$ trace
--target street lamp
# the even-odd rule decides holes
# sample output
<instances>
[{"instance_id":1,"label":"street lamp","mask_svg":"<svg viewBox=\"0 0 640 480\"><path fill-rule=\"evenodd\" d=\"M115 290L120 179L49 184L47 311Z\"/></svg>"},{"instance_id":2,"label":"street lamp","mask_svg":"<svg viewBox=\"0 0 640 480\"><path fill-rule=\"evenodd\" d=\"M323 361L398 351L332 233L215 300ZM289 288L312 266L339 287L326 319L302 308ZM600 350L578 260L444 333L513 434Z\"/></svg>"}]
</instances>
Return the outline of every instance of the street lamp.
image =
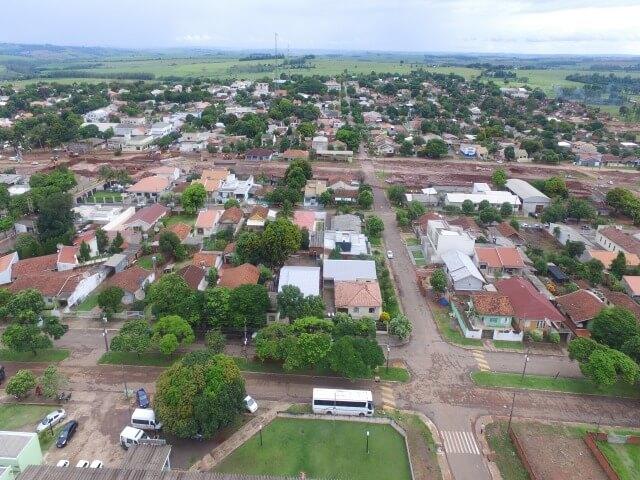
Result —
<instances>
[{"instance_id":1,"label":"street lamp","mask_svg":"<svg viewBox=\"0 0 640 480\"><path fill-rule=\"evenodd\" d=\"M261 448L263 445L262 428L263 428L262 424L260 424L259 427L260 444Z\"/></svg>"},{"instance_id":2,"label":"street lamp","mask_svg":"<svg viewBox=\"0 0 640 480\"><path fill-rule=\"evenodd\" d=\"M512 399L512 403L510 411L508 426L507 432L509 432L511 428L512 419L514 410L516 395L517 391L514 390ZM523 384L527 366L530 359L530 349L528 349L524 357L524 363L521 378L521 382Z\"/></svg>"},{"instance_id":3,"label":"street lamp","mask_svg":"<svg viewBox=\"0 0 640 480\"><path fill-rule=\"evenodd\" d=\"M369 454L369 439L370 433L367 429L366 434L366 453Z\"/></svg>"},{"instance_id":4,"label":"street lamp","mask_svg":"<svg viewBox=\"0 0 640 480\"><path fill-rule=\"evenodd\" d=\"M107 321L107 317L104 313L102 318L104 326L102 335L104 339L105 345L105 351L108 352L109 350L107 332L107 327L106 329Z\"/></svg>"},{"instance_id":5,"label":"street lamp","mask_svg":"<svg viewBox=\"0 0 640 480\"><path fill-rule=\"evenodd\" d=\"M386 371L388 374L389 369L389 365L390 351L390 346L388 343L386 347L387 351L386 366Z\"/></svg>"}]
</instances>

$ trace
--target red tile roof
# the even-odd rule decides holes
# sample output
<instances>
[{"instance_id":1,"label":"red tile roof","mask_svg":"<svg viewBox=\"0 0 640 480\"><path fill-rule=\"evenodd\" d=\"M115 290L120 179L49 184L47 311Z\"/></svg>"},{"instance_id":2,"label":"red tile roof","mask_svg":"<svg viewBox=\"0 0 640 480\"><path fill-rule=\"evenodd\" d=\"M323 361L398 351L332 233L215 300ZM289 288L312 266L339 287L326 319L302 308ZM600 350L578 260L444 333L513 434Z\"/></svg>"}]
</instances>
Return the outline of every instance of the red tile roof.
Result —
<instances>
[{"instance_id":1,"label":"red tile roof","mask_svg":"<svg viewBox=\"0 0 640 480\"><path fill-rule=\"evenodd\" d=\"M640 305L637 303L630 297L626 294L621 292L614 292L603 288L602 290L604 295L608 302L616 306L625 308L633 312L637 319L640 323Z\"/></svg>"},{"instance_id":2,"label":"red tile roof","mask_svg":"<svg viewBox=\"0 0 640 480\"><path fill-rule=\"evenodd\" d=\"M487 265L491 268L524 268L524 262L518 250L514 247L475 247L475 249L479 262Z\"/></svg>"},{"instance_id":3,"label":"red tile roof","mask_svg":"<svg viewBox=\"0 0 640 480\"><path fill-rule=\"evenodd\" d=\"M335 301L335 306L339 308L358 307L380 307L382 304L382 298L380 288L377 281L370 282L356 281L339 281L335 283L334 291Z\"/></svg>"},{"instance_id":4,"label":"red tile roof","mask_svg":"<svg viewBox=\"0 0 640 480\"><path fill-rule=\"evenodd\" d=\"M238 207L232 207L225 210L220 218L220 223L231 224L238 224L242 219L245 213Z\"/></svg>"},{"instance_id":5,"label":"red tile roof","mask_svg":"<svg viewBox=\"0 0 640 480\"><path fill-rule=\"evenodd\" d=\"M235 288L242 285L251 284L257 284L259 279L259 271L257 267L248 263L246 263L236 267L221 269L219 273L219 286L231 288Z\"/></svg>"},{"instance_id":6,"label":"red tile roof","mask_svg":"<svg viewBox=\"0 0 640 480\"><path fill-rule=\"evenodd\" d=\"M152 225L159 221L161 218L168 214L169 210L168 208L158 203L154 203L154 204L144 207L136 212L128 219L124 225L127 226L132 224L138 221L141 221L149 225Z\"/></svg>"},{"instance_id":7,"label":"red tile roof","mask_svg":"<svg viewBox=\"0 0 640 480\"><path fill-rule=\"evenodd\" d=\"M481 230L479 226L475 220L471 217L464 216L447 222L451 225L460 227L464 230L474 232L474 231L478 232Z\"/></svg>"},{"instance_id":8,"label":"red tile roof","mask_svg":"<svg viewBox=\"0 0 640 480\"><path fill-rule=\"evenodd\" d=\"M598 232L626 251L640 256L640 241L627 233L615 227L609 227L598 230Z\"/></svg>"},{"instance_id":9,"label":"red tile roof","mask_svg":"<svg viewBox=\"0 0 640 480\"><path fill-rule=\"evenodd\" d=\"M131 193L159 193L167 189L170 183L169 179L165 176L154 175L156 176L145 177L133 185L126 190Z\"/></svg>"},{"instance_id":10,"label":"red tile roof","mask_svg":"<svg viewBox=\"0 0 640 480\"><path fill-rule=\"evenodd\" d=\"M513 308L516 318L524 320L548 320L556 322L563 322L563 316L544 295L537 291L535 287L526 279L519 277L497 280L494 284L499 293L508 297Z\"/></svg>"},{"instance_id":11,"label":"red tile roof","mask_svg":"<svg viewBox=\"0 0 640 480\"><path fill-rule=\"evenodd\" d=\"M77 264L78 262L77 256L79 252L79 247L75 246L66 246L62 245L58 250L57 263L73 264Z\"/></svg>"},{"instance_id":12,"label":"red tile roof","mask_svg":"<svg viewBox=\"0 0 640 480\"><path fill-rule=\"evenodd\" d=\"M587 321L593 319L606 305L593 293L587 290L581 289L566 295L561 296L556 298L556 303L561 311L570 318L573 322L578 323Z\"/></svg>"},{"instance_id":13,"label":"red tile roof","mask_svg":"<svg viewBox=\"0 0 640 480\"><path fill-rule=\"evenodd\" d=\"M171 226L166 230L168 230L176 234L181 241L185 241L191 232L192 228L190 225L183 223L179 222Z\"/></svg>"},{"instance_id":14,"label":"red tile roof","mask_svg":"<svg viewBox=\"0 0 640 480\"><path fill-rule=\"evenodd\" d=\"M91 270L85 269L74 269L76 270L58 271L42 271L18 276L8 287L10 291L15 292L30 288L38 290L46 297L66 297L73 293L79 282L88 274L92 274Z\"/></svg>"},{"instance_id":15,"label":"red tile roof","mask_svg":"<svg viewBox=\"0 0 640 480\"><path fill-rule=\"evenodd\" d=\"M204 210L199 212L195 224L195 228L209 229L214 227L219 215L219 210Z\"/></svg>"},{"instance_id":16,"label":"red tile roof","mask_svg":"<svg viewBox=\"0 0 640 480\"><path fill-rule=\"evenodd\" d=\"M19 276L27 275L47 271L54 271L57 267L57 260L58 256L56 252L52 254L43 256L20 260L12 267L12 277L15 278Z\"/></svg>"},{"instance_id":17,"label":"red tile roof","mask_svg":"<svg viewBox=\"0 0 640 480\"><path fill-rule=\"evenodd\" d=\"M495 292L485 292L471 295L474 308L477 313L482 316L488 315L509 316L514 316L515 313L508 296Z\"/></svg>"},{"instance_id":18,"label":"red tile roof","mask_svg":"<svg viewBox=\"0 0 640 480\"><path fill-rule=\"evenodd\" d=\"M302 229L305 228L310 231L314 230L315 220L315 214L313 211L299 210L295 210L293 218L293 223Z\"/></svg>"},{"instance_id":19,"label":"red tile roof","mask_svg":"<svg viewBox=\"0 0 640 480\"><path fill-rule=\"evenodd\" d=\"M507 238L516 238L520 241L522 238L519 232L512 226L509 223L502 221L496 228L500 234Z\"/></svg>"},{"instance_id":20,"label":"red tile roof","mask_svg":"<svg viewBox=\"0 0 640 480\"><path fill-rule=\"evenodd\" d=\"M209 251L202 251L195 253L192 259L192 264L197 266L204 267L208 268L215 267L216 264L220 255L217 253Z\"/></svg>"},{"instance_id":21,"label":"red tile roof","mask_svg":"<svg viewBox=\"0 0 640 480\"><path fill-rule=\"evenodd\" d=\"M201 282L205 276L205 271L201 267L194 265L188 265L181 269L178 273L192 289L196 290Z\"/></svg>"},{"instance_id":22,"label":"red tile roof","mask_svg":"<svg viewBox=\"0 0 640 480\"><path fill-rule=\"evenodd\" d=\"M252 209L249 215L249 219L256 220L266 220L269 212L269 210L267 207L259 205L255 205Z\"/></svg>"},{"instance_id":23,"label":"red tile roof","mask_svg":"<svg viewBox=\"0 0 640 480\"><path fill-rule=\"evenodd\" d=\"M126 292L133 293L140 289L145 279L149 277L153 272L144 269L137 265L134 265L126 269L113 275L106 283L110 286L115 286L121 288Z\"/></svg>"}]
</instances>

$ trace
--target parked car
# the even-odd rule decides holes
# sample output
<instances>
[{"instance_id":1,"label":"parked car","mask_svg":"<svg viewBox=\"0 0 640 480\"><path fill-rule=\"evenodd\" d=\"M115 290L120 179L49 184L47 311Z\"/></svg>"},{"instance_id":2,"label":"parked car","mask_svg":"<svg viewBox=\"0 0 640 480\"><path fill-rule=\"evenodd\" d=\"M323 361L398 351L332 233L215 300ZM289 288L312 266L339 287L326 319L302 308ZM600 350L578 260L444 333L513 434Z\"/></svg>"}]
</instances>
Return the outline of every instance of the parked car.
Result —
<instances>
[{"instance_id":1,"label":"parked car","mask_svg":"<svg viewBox=\"0 0 640 480\"><path fill-rule=\"evenodd\" d=\"M90 464L90 462L86 460L82 459L81 460L80 459L76 465L76 468L89 468Z\"/></svg>"},{"instance_id":2,"label":"parked car","mask_svg":"<svg viewBox=\"0 0 640 480\"><path fill-rule=\"evenodd\" d=\"M57 462L56 467L68 467L70 464L69 460L63 459L62 459Z\"/></svg>"},{"instance_id":3,"label":"parked car","mask_svg":"<svg viewBox=\"0 0 640 480\"><path fill-rule=\"evenodd\" d=\"M99 460L93 460L88 468L97 469L103 468L103 462Z\"/></svg>"},{"instance_id":4,"label":"parked car","mask_svg":"<svg viewBox=\"0 0 640 480\"><path fill-rule=\"evenodd\" d=\"M72 420L65 424L60 432L56 443L56 447L61 448L65 447L73 436L78 426L78 421Z\"/></svg>"},{"instance_id":5,"label":"parked car","mask_svg":"<svg viewBox=\"0 0 640 480\"><path fill-rule=\"evenodd\" d=\"M246 409L248 411L251 413L255 413L258 409L258 405L256 401L250 396L246 396L243 401Z\"/></svg>"},{"instance_id":6,"label":"parked car","mask_svg":"<svg viewBox=\"0 0 640 480\"><path fill-rule=\"evenodd\" d=\"M136 391L136 397L137 403L140 408L148 408L150 405L149 397L148 397L147 393L144 388L141 388Z\"/></svg>"},{"instance_id":7,"label":"parked car","mask_svg":"<svg viewBox=\"0 0 640 480\"><path fill-rule=\"evenodd\" d=\"M63 409L58 409L46 415L39 423L36 428L36 432L39 433L46 429L54 426L61 422L66 416L66 411Z\"/></svg>"},{"instance_id":8,"label":"parked car","mask_svg":"<svg viewBox=\"0 0 640 480\"><path fill-rule=\"evenodd\" d=\"M389 250L386 253L388 259L393 259L394 257L393 251Z\"/></svg>"}]
</instances>

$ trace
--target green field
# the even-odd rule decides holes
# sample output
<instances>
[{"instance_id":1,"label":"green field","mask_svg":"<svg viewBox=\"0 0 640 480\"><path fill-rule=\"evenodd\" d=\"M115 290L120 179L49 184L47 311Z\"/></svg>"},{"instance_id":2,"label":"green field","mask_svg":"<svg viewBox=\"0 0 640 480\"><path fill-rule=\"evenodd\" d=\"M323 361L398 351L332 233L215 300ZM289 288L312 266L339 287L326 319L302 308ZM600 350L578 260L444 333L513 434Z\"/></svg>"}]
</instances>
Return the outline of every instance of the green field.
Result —
<instances>
[{"instance_id":1,"label":"green field","mask_svg":"<svg viewBox=\"0 0 640 480\"><path fill-rule=\"evenodd\" d=\"M554 391L559 392L594 395L610 396L634 398L640 398L640 393L636 387L625 384L617 384L611 387L603 388L599 388L586 378L558 378L534 375L525 375L523 382L520 374L510 373L478 372L472 372L471 377L477 385L491 387Z\"/></svg>"},{"instance_id":2,"label":"green field","mask_svg":"<svg viewBox=\"0 0 640 480\"><path fill-rule=\"evenodd\" d=\"M354 480L397 480L410 479L411 475L404 440L393 428L388 425L341 421L289 419L280 418L265 427L262 432L262 446L260 440L260 436L256 435L219 464L214 470L224 473L240 473L254 475L266 475L298 477L302 471L310 478L346 478ZM366 434L369 430L369 453L366 452Z\"/></svg>"},{"instance_id":3,"label":"green field","mask_svg":"<svg viewBox=\"0 0 640 480\"><path fill-rule=\"evenodd\" d=\"M88 296L78 305L76 309L83 312L88 312L92 310L98 306L98 292L94 292Z\"/></svg>"},{"instance_id":4,"label":"green field","mask_svg":"<svg viewBox=\"0 0 640 480\"><path fill-rule=\"evenodd\" d=\"M122 193L103 191L97 191L96 193L88 198L88 202L101 203L118 203L122 201Z\"/></svg>"},{"instance_id":5,"label":"green field","mask_svg":"<svg viewBox=\"0 0 640 480\"><path fill-rule=\"evenodd\" d=\"M0 349L0 361L15 362L58 362L66 359L69 355L69 350L65 349L57 349L48 349L38 350L35 356L32 352L15 352L5 349Z\"/></svg>"},{"instance_id":6,"label":"green field","mask_svg":"<svg viewBox=\"0 0 640 480\"><path fill-rule=\"evenodd\" d=\"M466 338L459 330L452 327L451 322L446 310L441 307L432 307L433 315L440 333L444 338L447 341L454 344L466 346L482 347L484 343L480 340Z\"/></svg>"},{"instance_id":7,"label":"green field","mask_svg":"<svg viewBox=\"0 0 640 480\"><path fill-rule=\"evenodd\" d=\"M178 215L172 215L164 218L162 221L165 227L169 227L178 223L184 223L193 226L196 219L196 215L180 214Z\"/></svg>"},{"instance_id":8,"label":"green field","mask_svg":"<svg viewBox=\"0 0 640 480\"><path fill-rule=\"evenodd\" d=\"M529 476L521 461L507 432L507 426L506 422L495 422L486 425L485 435L488 443L492 450L496 455L495 461L501 474L504 479L515 480L528 480Z\"/></svg>"},{"instance_id":9,"label":"green field","mask_svg":"<svg viewBox=\"0 0 640 480\"><path fill-rule=\"evenodd\" d=\"M597 444L599 449L607 458L612 467L619 476L621 480L640 480L640 445L626 444L613 444L605 442L598 442Z\"/></svg>"},{"instance_id":10,"label":"green field","mask_svg":"<svg viewBox=\"0 0 640 480\"><path fill-rule=\"evenodd\" d=\"M34 431L37 424L45 415L53 411L58 406L52 405L35 405L13 404L0 405L0 430L23 430Z\"/></svg>"}]
</instances>

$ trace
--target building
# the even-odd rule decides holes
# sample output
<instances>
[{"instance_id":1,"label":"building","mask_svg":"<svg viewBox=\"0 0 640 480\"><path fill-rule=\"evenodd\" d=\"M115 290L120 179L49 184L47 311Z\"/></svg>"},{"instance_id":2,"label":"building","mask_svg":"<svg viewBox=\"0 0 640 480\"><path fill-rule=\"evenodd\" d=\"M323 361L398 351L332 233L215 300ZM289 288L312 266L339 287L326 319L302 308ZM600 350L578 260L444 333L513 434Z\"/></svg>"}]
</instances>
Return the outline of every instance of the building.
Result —
<instances>
[{"instance_id":1,"label":"building","mask_svg":"<svg viewBox=\"0 0 640 480\"><path fill-rule=\"evenodd\" d=\"M370 253L369 243L365 235L360 233L345 231L340 231L328 230L324 232L324 239L323 243L324 253L328 255L328 254L335 249L339 250L342 256L348 256L369 255Z\"/></svg>"},{"instance_id":2,"label":"building","mask_svg":"<svg viewBox=\"0 0 640 480\"><path fill-rule=\"evenodd\" d=\"M426 235L422 235L420 240L425 257L428 263L442 263L442 255L450 251L459 251L469 256L473 255L474 251L475 239L472 237L460 227L450 225L445 219L428 220Z\"/></svg>"},{"instance_id":3,"label":"building","mask_svg":"<svg viewBox=\"0 0 640 480\"><path fill-rule=\"evenodd\" d=\"M473 188L471 193L452 192L446 193L444 202L445 206L449 206L461 208L463 203L467 200L471 201L476 206L485 201L489 202L492 206L499 208L502 204L507 203L511 205L516 210L520 209L521 202L517 195L504 191L497 191L491 190L487 184L483 183L474 183Z\"/></svg>"},{"instance_id":4,"label":"building","mask_svg":"<svg viewBox=\"0 0 640 480\"><path fill-rule=\"evenodd\" d=\"M339 181L327 187L332 190L334 195L334 199L336 203L356 203L359 191L359 187L342 181Z\"/></svg>"},{"instance_id":5,"label":"building","mask_svg":"<svg viewBox=\"0 0 640 480\"><path fill-rule=\"evenodd\" d=\"M191 133L183 133L181 138L178 140L179 146L179 152L184 153L201 152L207 149L208 142L210 135L208 132L195 132Z\"/></svg>"},{"instance_id":6,"label":"building","mask_svg":"<svg viewBox=\"0 0 640 480\"><path fill-rule=\"evenodd\" d=\"M79 266L78 253L79 255L79 247L73 246L69 246L61 245L58 247L57 258L57 271L63 271L72 270Z\"/></svg>"},{"instance_id":7,"label":"building","mask_svg":"<svg viewBox=\"0 0 640 480\"><path fill-rule=\"evenodd\" d=\"M309 153L307 150L293 149L286 149L282 154L282 159L286 161L291 161L297 159L303 159L307 160L309 157Z\"/></svg>"},{"instance_id":8,"label":"building","mask_svg":"<svg viewBox=\"0 0 640 480\"><path fill-rule=\"evenodd\" d=\"M458 250L449 250L441 255L441 260L444 264L444 269L450 284L455 291L479 291L483 289L485 282L483 276L467 254Z\"/></svg>"},{"instance_id":9,"label":"building","mask_svg":"<svg viewBox=\"0 0 640 480\"><path fill-rule=\"evenodd\" d=\"M0 431L0 467L7 467L13 474L17 474L23 471L30 465L39 465L43 462L43 457L37 433L27 432Z\"/></svg>"},{"instance_id":10,"label":"building","mask_svg":"<svg viewBox=\"0 0 640 480\"><path fill-rule=\"evenodd\" d=\"M382 295L377 281L339 281L334 283L334 295L336 311L347 313L354 318L370 317L377 320L381 314L382 308Z\"/></svg>"},{"instance_id":11,"label":"building","mask_svg":"<svg viewBox=\"0 0 640 480\"><path fill-rule=\"evenodd\" d=\"M218 222L223 212L219 210L208 210L203 210L199 212L194 225L194 236L208 237L215 234L217 230Z\"/></svg>"},{"instance_id":12,"label":"building","mask_svg":"<svg viewBox=\"0 0 640 480\"><path fill-rule=\"evenodd\" d=\"M513 247L499 247L489 246L487 247L475 247L475 251L474 262L483 274L495 277L500 275L513 276L521 275L524 273L525 265L523 258L517 248Z\"/></svg>"},{"instance_id":13,"label":"building","mask_svg":"<svg viewBox=\"0 0 640 480\"><path fill-rule=\"evenodd\" d=\"M313 148L316 152L319 151L323 151L328 150L328 146L329 142L328 138L323 136L317 136L312 139L312 150Z\"/></svg>"},{"instance_id":14,"label":"building","mask_svg":"<svg viewBox=\"0 0 640 480\"><path fill-rule=\"evenodd\" d=\"M356 215L351 214L335 215L331 220L331 229L341 231L348 231L357 233L361 233L362 229L362 221L360 217Z\"/></svg>"},{"instance_id":15,"label":"building","mask_svg":"<svg viewBox=\"0 0 640 480\"><path fill-rule=\"evenodd\" d=\"M351 163L353 160L354 152L350 150L330 150L316 150L316 159L320 161L335 161Z\"/></svg>"},{"instance_id":16,"label":"building","mask_svg":"<svg viewBox=\"0 0 640 480\"><path fill-rule=\"evenodd\" d=\"M122 303L126 305L130 305L136 301L144 300L146 287L155 281L155 272L147 270L137 265L134 265L115 274L107 280L106 285L121 288L124 292Z\"/></svg>"},{"instance_id":17,"label":"building","mask_svg":"<svg viewBox=\"0 0 640 480\"><path fill-rule=\"evenodd\" d=\"M193 180L193 183L200 183L204 185L207 195L210 200L215 200L218 194L218 190L222 187L224 181L226 180L230 173L228 169L205 169L202 173L200 179Z\"/></svg>"},{"instance_id":18,"label":"building","mask_svg":"<svg viewBox=\"0 0 640 480\"><path fill-rule=\"evenodd\" d=\"M508 179L506 183L506 188L520 199L520 210L524 215L535 214L539 214L550 204L550 198L541 192L526 181L519 179Z\"/></svg>"},{"instance_id":19,"label":"building","mask_svg":"<svg viewBox=\"0 0 640 480\"><path fill-rule=\"evenodd\" d=\"M262 230L268 220L272 221L276 219L276 212L264 206L257 205L253 207L248 216L245 224L247 229L258 230Z\"/></svg>"},{"instance_id":20,"label":"building","mask_svg":"<svg viewBox=\"0 0 640 480\"><path fill-rule=\"evenodd\" d=\"M606 306L602 300L594 293L588 290L581 289L574 292L556 298L555 302L558 309L564 316L562 323L554 323L554 327L558 330L562 338L568 341L574 336L587 337L591 335L587 328L590 321Z\"/></svg>"},{"instance_id":21,"label":"building","mask_svg":"<svg viewBox=\"0 0 640 480\"><path fill-rule=\"evenodd\" d=\"M278 292L281 292L284 286L292 285L298 288L304 296L316 296L320 295L320 267L302 266L289 266L285 265L280 269L278 284Z\"/></svg>"},{"instance_id":22,"label":"building","mask_svg":"<svg viewBox=\"0 0 640 480\"><path fill-rule=\"evenodd\" d=\"M481 331L480 338L485 338L503 341L522 341L523 337L523 332L514 325L515 312L508 297L497 292L472 293L466 313L467 318L472 330Z\"/></svg>"},{"instance_id":23,"label":"building","mask_svg":"<svg viewBox=\"0 0 640 480\"><path fill-rule=\"evenodd\" d=\"M321 203L319 201L321 196L327 189L327 182L323 180L307 180L304 190L304 198L303 202L304 206L317 206Z\"/></svg>"},{"instance_id":24,"label":"building","mask_svg":"<svg viewBox=\"0 0 640 480\"><path fill-rule=\"evenodd\" d=\"M626 293L633 299L640 302L640 276L632 276L626 275L622 277L622 285Z\"/></svg>"},{"instance_id":25,"label":"building","mask_svg":"<svg viewBox=\"0 0 640 480\"><path fill-rule=\"evenodd\" d=\"M602 227L597 230L595 240L603 248L612 252L617 252L621 251L626 254L634 254L640 256L640 241L634 236L622 230L622 227L612 227Z\"/></svg>"},{"instance_id":26,"label":"building","mask_svg":"<svg viewBox=\"0 0 640 480\"><path fill-rule=\"evenodd\" d=\"M219 270L222 266L223 261L222 256L219 252L207 251L203 250L194 254L192 260L192 264L198 266L202 268L207 272L213 268Z\"/></svg>"},{"instance_id":27,"label":"building","mask_svg":"<svg viewBox=\"0 0 640 480\"><path fill-rule=\"evenodd\" d=\"M244 212L238 207L231 207L223 211L218 220L219 229L226 230L231 230L235 234L239 230L242 225L244 218Z\"/></svg>"},{"instance_id":28,"label":"building","mask_svg":"<svg viewBox=\"0 0 640 480\"><path fill-rule=\"evenodd\" d=\"M139 202L145 203L149 201L153 202L157 202L161 194L170 190L171 181L165 176L155 175L156 176L145 177L127 189L127 192L133 194Z\"/></svg>"},{"instance_id":29,"label":"building","mask_svg":"<svg viewBox=\"0 0 640 480\"><path fill-rule=\"evenodd\" d=\"M594 243L586 237L577 229L572 226L560 223L550 223L547 228L547 230L560 244L565 245L570 241L573 242L580 242L584 244L586 248L595 247Z\"/></svg>"},{"instance_id":30,"label":"building","mask_svg":"<svg viewBox=\"0 0 640 480\"><path fill-rule=\"evenodd\" d=\"M253 285L257 284L260 276L258 268L252 264L246 263L237 267L223 268L219 271L219 277L218 284L219 286L233 289L239 286L249 284Z\"/></svg>"},{"instance_id":31,"label":"building","mask_svg":"<svg viewBox=\"0 0 640 480\"><path fill-rule=\"evenodd\" d=\"M254 148L255 149L250 149L245 152L245 160L250 161L270 161L273 159L274 151L270 149Z\"/></svg>"},{"instance_id":32,"label":"building","mask_svg":"<svg viewBox=\"0 0 640 480\"><path fill-rule=\"evenodd\" d=\"M166 207L158 203L144 207L136 212L124 222L121 226L124 229L131 229L140 232L147 232L153 228L158 222L168 214L169 209Z\"/></svg>"},{"instance_id":33,"label":"building","mask_svg":"<svg viewBox=\"0 0 640 480\"><path fill-rule=\"evenodd\" d=\"M149 172L155 175L159 176L163 176L167 178L171 183L176 182L179 178L181 173L180 169L176 167L166 166L159 166L161 167L156 167L149 170Z\"/></svg>"},{"instance_id":34,"label":"building","mask_svg":"<svg viewBox=\"0 0 640 480\"><path fill-rule=\"evenodd\" d=\"M325 259L323 262L322 275L324 284L332 284L338 281L373 281L377 279L375 263L373 260L343 260Z\"/></svg>"},{"instance_id":35,"label":"building","mask_svg":"<svg viewBox=\"0 0 640 480\"><path fill-rule=\"evenodd\" d=\"M315 232L317 223L316 216L314 211L304 210L294 210L293 223L301 229L305 229L310 232Z\"/></svg>"},{"instance_id":36,"label":"building","mask_svg":"<svg viewBox=\"0 0 640 480\"><path fill-rule=\"evenodd\" d=\"M178 275L184 279L186 284L193 290L203 291L207 288L208 284L206 277L206 273L205 269L195 265L191 264L184 267L178 271Z\"/></svg>"},{"instance_id":37,"label":"building","mask_svg":"<svg viewBox=\"0 0 640 480\"><path fill-rule=\"evenodd\" d=\"M584 253L581 257L581 260L586 261L594 259L600 261L604 265L606 269L610 269L612 261L618 256L619 252L604 250L586 249ZM623 252L626 262L627 267L636 267L640 265L640 258L637 254L625 253Z\"/></svg>"},{"instance_id":38,"label":"building","mask_svg":"<svg viewBox=\"0 0 640 480\"><path fill-rule=\"evenodd\" d=\"M12 279L12 266L19 261L19 257L17 252L13 252L0 257L0 285L11 283Z\"/></svg>"},{"instance_id":39,"label":"building","mask_svg":"<svg viewBox=\"0 0 640 480\"><path fill-rule=\"evenodd\" d=\"M152 124L149 133L150 135L156 138L162 137L170 134L173 130L173 125L170 123L160 122Z\"/></svg>"},{"instance_id":40,"label":"building","mask_svg":"<svg viewBox=\"0 0 640 480\"><path fill-rule=\"evenodd\" d=\"M245 202L248 200L251 189L255 185L253 176L250 176L246 179L242 180L237 178L235 174L229 174L223 181L218 190L216 201L223 203L232 198L241 203Z\"/></svg>"}]
</instances>

